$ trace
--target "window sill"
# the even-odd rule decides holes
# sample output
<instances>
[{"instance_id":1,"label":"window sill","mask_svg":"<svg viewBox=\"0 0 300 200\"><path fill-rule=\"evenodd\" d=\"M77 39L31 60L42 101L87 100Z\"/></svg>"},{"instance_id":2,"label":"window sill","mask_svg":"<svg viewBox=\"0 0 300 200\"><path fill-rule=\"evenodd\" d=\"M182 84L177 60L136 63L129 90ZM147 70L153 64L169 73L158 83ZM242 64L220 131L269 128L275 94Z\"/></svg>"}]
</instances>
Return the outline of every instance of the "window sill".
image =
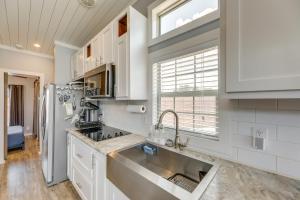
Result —
<instances>
[{"instance_id":1,"label":"window sill","mask_svg":"<svg viewBox=\"0 0 300 200\"><path fill-rule=\"evenodd\" d=\"M216 20L220 18L220 11L219 9L205 16L195 20L178 28L164 34L155 38L152 38L152 34L149 34L150 36L148 40L148 47L150 47L180 35L197 28ZM152 21L150 26L151 28L152 26ZM151 30L150 33L152 32Z\"/></svg>"}]
</instances>

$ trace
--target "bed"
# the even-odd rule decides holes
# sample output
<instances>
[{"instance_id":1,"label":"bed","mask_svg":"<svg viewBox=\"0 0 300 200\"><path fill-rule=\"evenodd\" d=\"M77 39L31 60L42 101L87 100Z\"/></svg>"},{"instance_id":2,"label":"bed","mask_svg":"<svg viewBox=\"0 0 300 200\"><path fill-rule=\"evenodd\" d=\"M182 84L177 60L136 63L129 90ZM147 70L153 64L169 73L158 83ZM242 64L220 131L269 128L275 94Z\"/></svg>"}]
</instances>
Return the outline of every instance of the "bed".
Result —
<instances>
[{"instance_id":1,"label":"bed","mask_svg":"<svg viewBox=\"0 0 300 200\"><path fill-rule=\"evenodd\" d=\"M24 149L25 140L24 137L24 130L22 126L12 126L8 127L8 150L13 149L20 148Z\"/></svg>"}]
</instances>

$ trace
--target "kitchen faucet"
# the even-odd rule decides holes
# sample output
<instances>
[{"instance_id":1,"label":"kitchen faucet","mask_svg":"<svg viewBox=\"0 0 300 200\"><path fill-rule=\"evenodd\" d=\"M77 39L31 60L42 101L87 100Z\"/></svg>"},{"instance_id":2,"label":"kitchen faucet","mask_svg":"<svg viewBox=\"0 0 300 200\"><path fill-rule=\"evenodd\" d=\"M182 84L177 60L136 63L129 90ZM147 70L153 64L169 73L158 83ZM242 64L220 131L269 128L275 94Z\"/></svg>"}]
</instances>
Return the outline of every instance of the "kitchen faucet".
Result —
<instances>
[{"instance_id":1,"label":"kitchen faucet","mask_svg":"<svg viewBox=\"0 0 300 200\"><path fill-rule=\"evenodd\" d=\"M179 141L178 129L179 125L179 119L177 114L174 110L168 109L164 111L163 111L159 118L159 120L157 124L155 125L155 129L162 129L162 121L164 116L168 113L173 113L175 117L175 124L176 122L175 129L175 137L174 146L176 150L178 146L181 149L187 145L185 144L181 144Z\"/></svg>"}]
</instances>

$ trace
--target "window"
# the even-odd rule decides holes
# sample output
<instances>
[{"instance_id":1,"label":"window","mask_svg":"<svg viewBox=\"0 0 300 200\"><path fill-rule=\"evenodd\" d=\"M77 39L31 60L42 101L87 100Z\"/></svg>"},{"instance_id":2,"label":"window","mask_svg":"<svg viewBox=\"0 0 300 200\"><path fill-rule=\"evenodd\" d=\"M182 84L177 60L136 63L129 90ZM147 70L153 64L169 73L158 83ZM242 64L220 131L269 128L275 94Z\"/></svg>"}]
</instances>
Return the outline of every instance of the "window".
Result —
<instances>
[{"instance_id":1,"label":"window","mask_svg":"<svg viewBox=\"0 0 300 200\"><path fill-rule=\"evenodd\" d=\"M198 135L205 135L217 137L218 121L217 105L218 87L218 65L219 61L218 52L218 47L216 46L195 53L172 59L157 63L153 65L153 122L156 123L159 116L165 109L173 109L179 114L179 126L180 130L191 132ZM163 121L164 127L174 128L175 122L173 116L167 114Z\"/></svg>"}]
</instances>

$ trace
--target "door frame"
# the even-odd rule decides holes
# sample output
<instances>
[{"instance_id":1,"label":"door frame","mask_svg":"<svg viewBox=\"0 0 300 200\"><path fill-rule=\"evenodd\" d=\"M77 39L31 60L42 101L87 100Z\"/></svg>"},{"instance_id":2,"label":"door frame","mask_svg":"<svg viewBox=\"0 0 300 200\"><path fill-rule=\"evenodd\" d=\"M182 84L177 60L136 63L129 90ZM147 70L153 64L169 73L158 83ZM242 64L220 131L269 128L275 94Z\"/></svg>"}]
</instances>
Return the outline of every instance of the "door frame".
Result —
<instances>
[{"instance_id":1,"label":"door frame","mask_svg":"<svg viewBox=\"0 0 300 200\"><path fill-rule=\"evenodd\" d=\"M4 89L3 88L4 96L4 114L3 119L4 122L3 126L4 134L3 132L4 137L4 141L3 139L4 145L4 157L5 161L7 159L8 149L8 129L7 127L8 117L7 113L8 115L8 90L7 92L8 86L8 73L6 72L4 72L4 85L3 83Z\"/></svg>"},{"instance_id":2,"label":"door frame","mask_svg":"<svg viewBox=\"0 0 300 200\"><path fill-rule=\"evenodd\" d=\"M5 162L6 156L7 146L7 134L5 133L4 120L1 123L1 118L4 119L5 110L4 110L4 94L5 96L4 87L4 81L0 80L0 102L3 102L3 103L0 103L0 164ZM40 98L41 98L43 94L43 90L45 83L45 75L42 73L28 71L11 69L5 68L0 68L0 77L4 77L4 73L13 74L19 74L33 76L39 77L40 81ZM41 137L40 132L39 134L39 153L40 153L42 148ZM41 109L41 103L39 106L39 113ZM41 120L41 116L39 116L39 124ZM6 146L6 151L5 149Z\"/></svg>"}]
</instances>

